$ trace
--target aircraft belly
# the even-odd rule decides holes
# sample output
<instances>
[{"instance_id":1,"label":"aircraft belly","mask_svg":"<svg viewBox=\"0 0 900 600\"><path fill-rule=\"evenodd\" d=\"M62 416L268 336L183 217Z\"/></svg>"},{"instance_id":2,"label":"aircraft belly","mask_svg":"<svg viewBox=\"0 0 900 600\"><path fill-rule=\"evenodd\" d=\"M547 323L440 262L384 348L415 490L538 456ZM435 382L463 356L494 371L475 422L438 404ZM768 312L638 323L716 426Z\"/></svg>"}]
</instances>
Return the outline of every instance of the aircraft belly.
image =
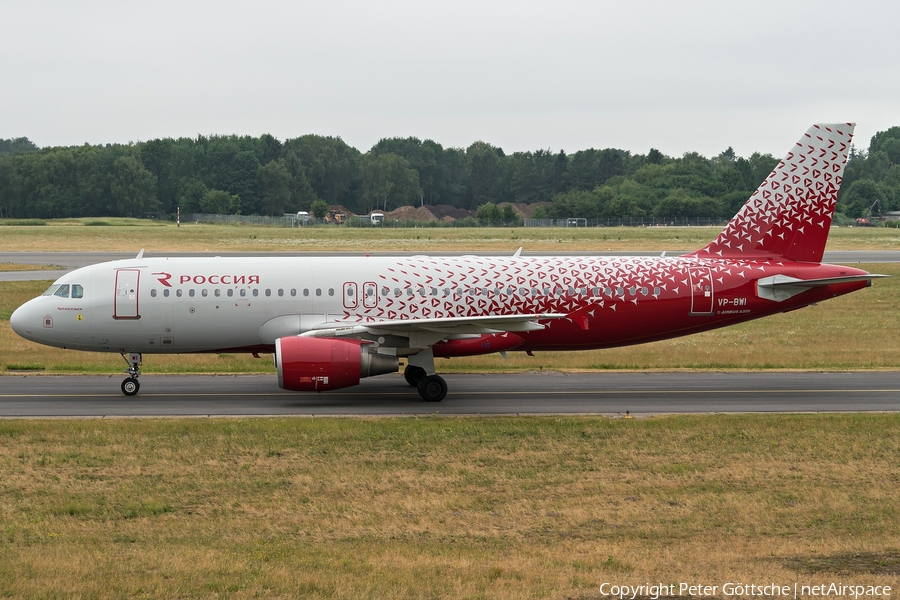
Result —
<instances>
[{"instance_id":1,"label":"aircraft belly","mask_svg":"<svg viewBox=\"0 0 900 600\"><path fill-rule=\"evenodd\" d=\"M259 329L265 318L260 322L259 316L252 310L252 303L248 302L178 302L173 305L173 343L171 352L192 352L248 346L259 344Z\"/></svg>"}]
</instances>

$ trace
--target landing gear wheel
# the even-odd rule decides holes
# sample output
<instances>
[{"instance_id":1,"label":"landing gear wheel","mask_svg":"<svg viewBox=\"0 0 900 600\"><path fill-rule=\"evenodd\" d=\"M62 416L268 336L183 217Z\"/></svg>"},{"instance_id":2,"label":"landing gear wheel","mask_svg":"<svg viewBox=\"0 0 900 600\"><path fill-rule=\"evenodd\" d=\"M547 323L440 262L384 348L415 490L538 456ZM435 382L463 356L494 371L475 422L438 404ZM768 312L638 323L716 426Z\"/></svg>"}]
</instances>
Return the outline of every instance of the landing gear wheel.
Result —
<instances>
[{"instance_id":1,"label":"landing gear wheel","mask_svg":"<svg viewBox=\"0 0 900 600\"><path fill-rule=\"evenodd\" d=\"M423 378L417 385L418 392L423 399L428 402L439 402L444 399L448 391L448 387L444 379L438 375L431 375Z\"/></svg>"},{"instance_id":2,"label":"landing gear wheel","mask_svg":"<svg viewBox=\"0 0 900 600\"><path fill-rule=\"evenodd\" d=\"M124 394L128 396L133 396L137 394L140 388L140 383L136 378L130 377L124 380L121 385L121 389Z\"/></svg>"},{"instance_id":3,"label":"landing gear wheel","mask_svg":"<svg viewBox=\"0 0 900 600\"><path fill-rule=\"evenodd\" d=\"M121 384L121 391L127 396L133 396L138 393L140 386L138 379L140 375L140 366L142 357L140 353L129 353L126 359L126 353L122 352L121 356L129 366L124 372L129 375Z\"/></svg>"},{"instance_id":4,"label":"landing gear wheel","mask_svg":"<svg viewBox=\"0 0 900 600\"><path fill-rule=\"evenodd\" d=\"M404 369L404 376L408 384L413 387L418 387L419 383L426 377L426 371L421 367L409 365Z\"/></svg>"}]
</instances>

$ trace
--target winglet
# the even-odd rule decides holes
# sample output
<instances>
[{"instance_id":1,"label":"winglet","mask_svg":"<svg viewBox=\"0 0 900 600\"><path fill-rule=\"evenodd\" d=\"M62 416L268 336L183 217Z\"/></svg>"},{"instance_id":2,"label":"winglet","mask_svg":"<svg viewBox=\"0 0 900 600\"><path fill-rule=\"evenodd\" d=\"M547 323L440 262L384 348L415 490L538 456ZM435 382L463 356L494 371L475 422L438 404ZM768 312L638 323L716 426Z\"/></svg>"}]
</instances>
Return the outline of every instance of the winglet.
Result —
<instances>
[{"instance_id":1,"label":"winglet","mask_svg":"<svg viewBox=\"0 0 900 600\"><path fill-rule=\"evenodd\" d=\"M514 253L513 257L515 258L520 257L523 247L519 247L517 251Z\"/></svg>"},{"instance_id":2,"label":"winglet","mask_svg":"<svg viewBox=\"0 0 900 600\"><path fill-rule=\"evenodd\" d=\"M702 257L781 259L817 263L821 262L855 126L851 123L816 124L809 128L714 241L704 248L690 255Z\"/></svg>"},{"instance_id":3,"label":"winglet","mask_svg":"<svg viewBox=\"0 0 900 600\"><path fill-rule=\"evenodd\" d=\"M137 255L136 258L138 260L142 259L144 251L144 249L142 248Z\"/></svg>"}]
</instances>

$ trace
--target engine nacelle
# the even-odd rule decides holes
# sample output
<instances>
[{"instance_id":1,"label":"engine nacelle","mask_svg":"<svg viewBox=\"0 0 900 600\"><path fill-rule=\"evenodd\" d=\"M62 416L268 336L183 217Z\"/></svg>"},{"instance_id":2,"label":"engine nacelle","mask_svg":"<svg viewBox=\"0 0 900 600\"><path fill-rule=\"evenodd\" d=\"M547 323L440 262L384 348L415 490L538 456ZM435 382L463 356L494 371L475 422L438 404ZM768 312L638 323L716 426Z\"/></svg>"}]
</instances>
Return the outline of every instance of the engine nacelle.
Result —
<instances>
[{"instance_id":1,"label":"engine nacelle","mask_svg":"<svg viewBox=\"0 0 900 600\"><path fill-rule=\"evenodd\" d=\"M397 357L381 355L369 352L364 349L365 343L358 340L290 336L279 338L275 341L275 361L277 369L279 385L282 389L297 391L326 391L357 385L361 378L399 371L399 361Z\"/></svg>"}]
</instances>

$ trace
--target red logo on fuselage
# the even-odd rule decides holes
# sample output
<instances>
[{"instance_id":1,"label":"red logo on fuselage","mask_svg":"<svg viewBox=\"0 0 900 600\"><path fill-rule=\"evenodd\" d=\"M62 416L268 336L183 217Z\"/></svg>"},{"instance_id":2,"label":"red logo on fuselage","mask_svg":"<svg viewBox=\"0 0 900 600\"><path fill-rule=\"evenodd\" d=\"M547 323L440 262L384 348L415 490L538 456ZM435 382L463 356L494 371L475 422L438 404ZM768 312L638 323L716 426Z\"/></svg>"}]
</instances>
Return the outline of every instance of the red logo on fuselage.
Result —
<instances>
[{"instance_id":1,"label":"red logo on fuselage","mask_svg":"<svg viewBox=\"0 0 900 600\"><path fill-rule=\"evenodd\" d=\"M163 286L168 287L172 287L169 281L171 279L172 275L168 273L162 272L154 272L153 275L157 276L159 281Z\"/></svg>"},{"instance_id":2,"label":"red logo on fuselage","mask_svg":"<svg viewBox=\"0 0 900 600\"><path fill-rule=\"evenodd\" d=\"M180 275L179 280L179 284L192 283L200 285L204 284L219 285L240 285L245 284L247 285L260 283L260 275L225 275Z\"/></svg>"}]
</instances>

